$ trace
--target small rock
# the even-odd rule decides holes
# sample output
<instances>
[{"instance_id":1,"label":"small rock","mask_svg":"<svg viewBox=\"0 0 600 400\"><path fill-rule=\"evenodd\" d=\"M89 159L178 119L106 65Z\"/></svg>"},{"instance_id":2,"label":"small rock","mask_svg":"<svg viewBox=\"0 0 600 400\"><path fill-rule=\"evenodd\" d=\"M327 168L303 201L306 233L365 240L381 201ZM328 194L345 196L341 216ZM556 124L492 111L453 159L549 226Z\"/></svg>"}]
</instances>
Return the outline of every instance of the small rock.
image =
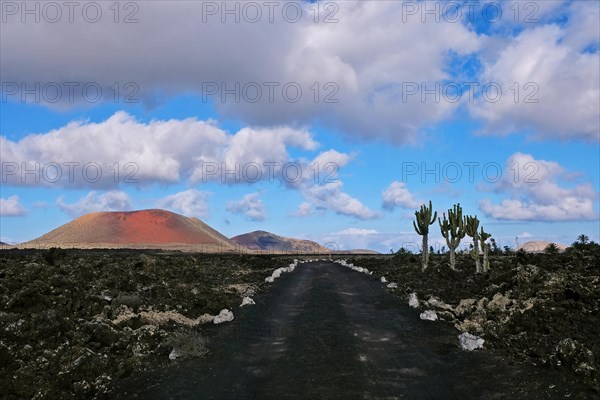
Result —
<instances>
[{"instance_id":1,"label":"small rock","mask_svg":"<svg viewBox=\"0 0 600 400\"><path fill-rule=\"evenodd\" d=\"M523 312L527 311L535 306L537 300L534 298L530 298L522 302L522 307L519 308L520 313L525 313Z\"/></svg>"},{"instance_id":2,"label":"small rock","mask_svg":"<svg viewBox=\"0 0 600 400\"><path fill-rule=\"evenodd\" d=\"M463 350L472 351L479 348L482 348L485 340L480 337L467 333L462 333L459 337L460 345Z\"/></svg>"},{"instance_id":3,"label":"small rock","mask_svg":"<svg viewBox=\"0 0 600 400\"><path fill-rule=\"evenodd\" d=\"M249 297L244 297L240 306L241 307L243 307L249 305L255 305L255 303L253 299Z\"/></svg>"},{"instance_id":4,"label":"small rock","mask_svg":"<svg viewBox=\"0 0 600 400\"><path fill-rule=\"evenodd\" d=\"M453 313L448 311L439 311L438 313L438 317L443 320L448 321L455 321L456 319Z\"/></svg>"},{"instance_id":5,"label":"small rock","mask_svg":"<svg viewBox=\"0 0 600 400\"><path fill-rule=\"evenodd\" d=\"M455 324L455 327L459 330L466 333L471 332L479 333L483 333L483 329L480 323L472 320L467 319L462 322L458 324Z\"/></svg>"},{"instance_id":6,"label":"small rock","mask_svg":"<svg viewBox=\"0 0 600 400\"><path fill-rule=\"evenodd\" d=\"M444 310L448 311L452 311L453 309L451 306L447 304L437 297L431 296L427 302L427 304L433 307Z\"/></svg>"},{"instance_id":7,"label":"small rock","mask_svg":"<svg viewBox=\"0 0 600 400\"><path fill-rule=\"evenodd\" d=\"M499 292L494 295L492 299L487 305L487 309L490 311L497 311L502 312L506 311L507 306L511 303L511 300L507 297L506 297Z\"/></svg>"},{"instance_id":8,"label":"small rock","mask_svg":"<svg viewBox=\"0 0 600 400\"><path fill-rule=\"evenodd\" d=\"M438 317L435 311L429 310L427 310L420 314L420 319L424 320L435 321L439 318Z\"/></svg>"},{"instance_id":9,"label":"small rock","mask_svg":"<svg viewBox=\"0 0 600 400\"><path fill-rule=\"evenodd\" d=\"M410 307L414 308L418 308L419 306L419 301L416 293L411 293L409 296L409 301L408 303Z\"/></svg>"},{"instance_id":10,"label":"small rock","mask_svg":"<svg viewBox=\"0 0 600 400\"><path fill-rule=\"evenodd\" d=\"M394 282L392 282L388 284L387 287L387 288L394 289L398 288L398 285Z\"/></svg>"},{"instance_id":11,"label":"small rock","mask_svg":"<svg viewBox=\"0 0 600 400\"><path fill-rule=\"evenodd\" d=\"M454 314L460 317L465 315L466 314L471 312L474 307L474 304L478 301L475 299L470 298L468 299L462 299L458 305L453 310Z\"/></svg>"},{"instance_id":12,"label":"small rock","mask_svg":"<svg viewBox=\"0 0 600 400\"><path fill-rule=\"evenodd\" d=\"M381 283L387 283L387 280L383 275L380 280Z\"/></svg>"},{"instance_id":13,"label":"small rock","mask_svg":"<svg viewBox=\"0 0 600 400\"><path fill-rule=\"evenodd\" d=\"M220 323L232 321L234 318L234 316L232 312L226 309L224 309L220 311L220 313L214 318L213 323L216 324L220 324Z\"/></svg>"},{"instance_id":14,"label":"small rock","mask_svg":"<svg viewBox=\"0 0 600 400\"><path fill-rule=\"evenodd\" d=\"M541 270L537 266L533 265L529 265L525 266L519 265L517 269L516 278L517 282L521 284L527 284L533 281L539 274Z\"/></svg>"}]
</instances>

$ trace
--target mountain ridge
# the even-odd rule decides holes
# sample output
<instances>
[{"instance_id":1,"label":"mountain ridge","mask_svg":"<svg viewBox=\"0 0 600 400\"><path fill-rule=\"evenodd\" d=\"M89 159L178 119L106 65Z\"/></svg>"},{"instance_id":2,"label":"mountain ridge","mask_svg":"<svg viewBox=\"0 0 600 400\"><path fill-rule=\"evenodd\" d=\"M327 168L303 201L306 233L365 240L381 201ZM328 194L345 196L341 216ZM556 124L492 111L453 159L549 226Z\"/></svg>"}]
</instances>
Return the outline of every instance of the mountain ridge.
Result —
<instances>
[{"instance_id":1,"label":"mountain ridge","mask_svg":"<svg viewBox=\"0 0 600 400\"><path fill-rule=\"evenodd\" d=\"M251 250L260 251L285 252L298 252L323 254L332 252L333 251L321 245L314 241L302 239L298 239L282 236L263 230L254 231L232 237L231 240L237 244L245 247Z\"/></svg>"}]
</instances>

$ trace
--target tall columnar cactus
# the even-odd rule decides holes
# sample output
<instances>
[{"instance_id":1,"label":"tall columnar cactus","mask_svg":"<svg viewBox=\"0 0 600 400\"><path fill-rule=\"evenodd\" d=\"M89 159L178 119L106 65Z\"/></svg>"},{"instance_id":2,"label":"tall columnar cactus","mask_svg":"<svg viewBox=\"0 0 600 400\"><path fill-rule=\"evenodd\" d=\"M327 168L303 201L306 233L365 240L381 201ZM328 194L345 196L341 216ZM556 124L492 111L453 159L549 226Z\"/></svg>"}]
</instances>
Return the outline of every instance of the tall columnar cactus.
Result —
<instances>
[{"instance_id":1,"label":"tall columnar cactus","mask_svg":"<svg viewBox=\"0 0 600 400\"><path fill-rule=\"evenodd\" d=\"M422 240L422 272L428 267L429 253L428 241L429 225L434 223L437 217L437 212L434 212L432 217L432 204L430 200L428 208L424 203L421 207L419 211L415 211L415 215L416 221L413 221L413 225L416 232L423 237Z\"/></svg>"},{"instance_id":2,"label":"tall columnar cactus","mask_svg":"<svg viewBox=\"0 0 600 400\"><path fill-rule=\"evenodd\" d=\"M488 256L489 246L486 242L486 240L493 236L489 233L484 232L483 228L482 226L479 234L479 238L482 252L483 252L483 271L484 273L489 271L489 260Z\"/></svg>"},{"instance_id":3,"label":"tall columnar cactus","mask_svg":"<svg viewBox=\"0 0 600 400\"><path fill-rule=\"evenodd\" d=\"M465 235L465 223L462 214L462 209L459 203L453 206L453 209L448 209L448 219L445 213L443 215L443 221L438 218L442 236L446 239L450 254L450 265L452 270L456 270L455 255L455 250L460 243L460 241Z\"/></svg>"},{"instance_id":4,"label":"tall columnar cactus","mask_svg":"<svg viewBox=\"0 0 600 400\"><path fill-rule=\"evenodd\" d=\"M478 273L482 272L481 264L480 260L479 251L479 235L478 231L479 227L479 219L475 216L466 216L465 223L465 230L467 235L473 239L473 244L472 257L474 258L476 266L476 272Z\"/></svg>"}]
</instances>

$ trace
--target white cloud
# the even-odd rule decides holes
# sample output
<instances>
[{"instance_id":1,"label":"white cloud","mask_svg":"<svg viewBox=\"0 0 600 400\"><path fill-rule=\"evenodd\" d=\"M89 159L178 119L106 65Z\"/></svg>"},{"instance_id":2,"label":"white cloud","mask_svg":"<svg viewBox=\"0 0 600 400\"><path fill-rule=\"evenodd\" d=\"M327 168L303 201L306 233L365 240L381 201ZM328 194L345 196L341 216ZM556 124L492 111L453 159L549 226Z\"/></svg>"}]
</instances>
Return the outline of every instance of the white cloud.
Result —
<instances>
[{"instance_id":1,"label":"white cloud","mask_svg":"<svg viewBox=\"0 0 600 400\"><path fill-rule=\"evenodd\" d=\"M185 191L179 192L168 196L158 201L158 207L168 209L180 213L188 217L205 218L209 216L209 206L206 200L210 193L199 191L194 189L190 189Z\"/></svg>"},{"instance_id":2,"label":"white cloud","mask_svg":"<svg viewBox=\"0 0 600 400\"><path fill-rule=\"evenodd\" d=\"M347 228L336 233L339 235L369 235L376 234L379 232L376 230L372 229L352 228Z\"/></svg>"},{"instance_id":3,"label":"white cloud","mask_svg":"<svg viewBox=\"0 0 600 400\"><path fill-rule=\"evenodd\" d=\"M414 140L419 127L438 121L449 115L458 105L445 102L425 105L417 95L404 103L401 94L402 82L434 82L450 78L447 68L448 54L468 55L477 50L481 40L466 25L444 21L423 23L416 17L403 21L403 4L399 1L342 1L333 3L340 8L336 15L338 23L324 23L323 19L331 13L320 3L319 23L314 23L314 5L307 2L293 2L303 7L301 20L296 23L286 22L282 17L282 3L276 7L274 23L269 22L269 10L263 7L259 23L235 22L232 16L223 24L220 13L203 21L203 2L170 2L167 8L163 2L139 3L138 24L115 24L110 16L113 12L105 8L102 20L92 26L80 18L70 24L65 10L61 23L22 23L17 16L3 23L0 64L4 82L26 82L30 88L38 81L42 86L50 82L78 82L81 88L90 81L101 85L105 101L114 101L114 82L119 84L122 98L129 92L124 85L133 81L140 92L134 96L151 105L162 99L159 95L171 96L181 93L206 93L209 86L225 84L228 89L257 81L263 92L256 103L250 101L253 93L242 97L239 102L230 94L222 101L220 93L207 99L216 99L215 106L222 115L243 121L252 126L271 126L317 120L351 134L367 138L380 137L400 143ZM284 85L297 82L303 93L298 102L287 101L282 93ZM267 82L277 82L271 103ZM219 8L226 3L214 2ZM68 48L57 44L69 43ZM339 102L328 103L328 98Z\"/></svg>"},{"instance_id":4,"label":"white cloud","mask_svg":"<svg viewBox=\"0 0 600 400\"><path fill-rule=\"evenodd\" d=\"M537 138L580 139L595 141L600 140L600 123L598 117L600 106L600 71L598 67L599 53L584 52L584 47L598 40L598 6L574 1L573 10L577 13L565 28L552 24L537 26L524 30L517 36L503 42L496 51L483 53L483 72L479 80L480 84L497 83L502 89L502 94L498 102L488 101L481 97L471 105L472 114L486 123L482 134L507 134L521 131L531 133ZM580 8L595 9L590 16L581 13ZM489 42L498 43L497 38L491 37ZM490 97L494 97L496 93L490 93Z\"/></svg>"},{"instance_id":5,"label":"white cloud","mask_svg":"<svg viewBox=\"0 0 600 400\"><path fill-rule=\"evenodd\" d=\"M534 159L530 154L515 153L507 160L505 170L512 173L503 175L500 181L495 184L493 189L498 193L509 194L512 198L503 200L498 204L493 204L491 200L487 199L480 201L479 208L488 216L499 220L547 221L564 221L591 220L597 218L597 212L593 209L597 195L590 183L579 184L572 187L559 186L559 180L568 180L573 176L556 162Z\"/></svg>"},{"instance_id":6,"label":"white cloud","mask_svg":"<svg viewBox=\"0 0 600 400\"><path fill-rule=\"evenodd\" d=\"M282 179L282 166L293 161L286 150L291 147L313 151L318 145L307 130L286 128L255 129L244 128L234 134L228 134L210 121L201 121L191 118L180 120L156 120L146 123L141 122L125 112L117 112L105 121L97 123L73 122L63 127L46 133L27 136L15 142L0 136L0 155L3 161L14 166L14 173L3 167L3 180L12 185L35 185L109 188L121 185L137 185L146 186L152 183L176 183L186 179L193 183L203 183L211 181L234 183L254 182L255 170L247 167L251 162L258 166L260 174L258 180ZM28 170L38 171L39 180L33 174L25 175L24 161ZM265 163L274 164L271 175ZM78 163L70 168L68 163Z\"/></svg>"},{"instance_id":7,"label":"white cloud","mask_svg":"<svg viewBox=\"0 0 600 400\"><path fill-rule=\"evenodd\" d=\"M417 208L420 206L420 202L415 199L413 195L406 186L406 183L397 181L393 181L383 193L382 191L383 205L384 209L392 211L395 207L410 208Z\"/></svg>"},{"instance_id":8,"label":"white cloud","mask_svg":"<svg viewBox=\"0 0 600 400\"><path fill-rule=\"evenodd\" d=\"M415 232L380 232L375 229L361 228L347 228L340 231L325 235L318 239L318 242L323 244L330 248L340 250L363 249L368 249L378 251L384 253L388 253L391 249L398 250L401 246L414 252L418 252L420 248L421 239Z\"/></svg>"},{"instance_id":9,"label":"white cloud","mask_svg":"<svg viewBox=\"0 0 600 400\"><path fill-rule=\"evenodd\" d=\"M333 211L337 214L349 216L362 220L375 219L381 217L380 213L370 209L357 199L342 191L342 182L327 183L322 185L316 185L304 188L302 193L309 203L313 205L318 209L329 210Z\"/></svg>"},{"instance_id":10,"label":"white cloud","mask_svg":"<svg viewBox=\"0 0 600 400\"><path fill-rule=\"evenodd\" d=\"M153 183L174 184L185 180L193 184L216 182L231 184L247 184L278 181L289 187L300 191L313 206L364 219L373 218L378 215L341 190L341 183L338 179L339 169L347 165L353 156L332 149L319 153L312 160L292 159L288 152L290 147L313 151L319 146L307 130L285 127L264 129L244 128L230 135L212 123L191 118L180 120L156 120L146 123L141 122L124 112L117 112L105 121L97 123L73 122L61 128L42 134L28 136L18 141L12 141L0 136L0 157L16 167L14 174L4 172L3 178L11 185L57 185L71 187L113 188L130 185L145 187ZM30 174L22 177L22 162L27 162L27 170L38 170L41 180ZM61 171L60 179L55 179L57 170Z\"/></svg>"},{"instance_id":11,"label":"white cloud","mask_svg":"<svg viewBox=\"0 0 600 400\"><path fill-rule=\"evenodd\" d=\"M597 4L593 2L581 1L573 1L569 6L569 22L566 26L565 41L569 46L579 51L584 50L589 46L597 46L600 42L600 36L598 33L598 25L600 18L600 10Z\"/></svg>"},{"instance_id":12,"label":"white cloud","mask_svg":"<svg viewBox=\"0 0 600 400\"><path fill-rule=\"evenodd\" d=\"M26 214L27 210L20 204L18 195L14 195L7 198L0 198L0 216L4 217L11 216L22 216Z\"/></svg>"},{"instance_id":13,"label":"white cloud","mask_svg":"<svg viewBox=\"0 0 600 400\"><path fill-rule=\"evenodd\" d=\"M110 211L127 211L132 209L131 200L129 196L125 192L119 191L110 191L100 194L94 191L92 191L78 201L70 204L65 203L62 196L57 199L57 206L71 216L76 217L93 212Z\"/></svg>"},{"instance_id":14,"label":"white cloud","mask_svg":"<svg viewBox=\"0 0 600 400\"><path fill-rule=\"evenodd\" d=\"M338 152L338 151L332 149L327 151L323 152L313 159L311 165L318 166L321 173L328 173L332 174L348 164L353 157L347 154Z\"/></svg>"},{"instance_id":15,"label":"white cloud","mask_svg":"<svg viewBox=\"0 0 600 400\"><path fill-rule=\"evenodd\" d=\"M378 231L373 229L355 228L348 228L343 230L326 235L323 240L328 243L328 247L338 250L365 249L373 249L373 243L378 234Z\"/></svg>"},{"instance_id":16,"label":"white cloud","mask_svg":"<svg viewBox=\"0 0 600 400\"><path fill-rule=\"evenodd\" d=\"M300 217L304 217L308 216L313 215L315 211L314 210L311 204L307 202L302 202L298 207L296 211L292 213L292 216Z\"/></svg>"},{"instance_id":17,"label":"white cloud","mask_svg":"<svg viewBox=\"0 0 600 400\"><path fill-rule=\"evenodd\" d=\"M473 105L472 113L486 122L485 132L502 134L529 128L539 137L598 139L598 54L585 50L598 44L598 9L595 2L575 1L567 3L563 1L536 2L535 16L541 22L517 24L520 34L510 38L514 9L505 6L502 23L490 24L490 35L479 35L466 20L456 23L443 18L438 22L429 17L423 22L421 12L407 19L405 1L339 1L320 4L319 22L314 22L315 3L302 2L302 19L294 24L282 18L282 4L278 4L273 24L269 19L270 12L263 6L259 23L235 22L231 14L223 24L220 14L205 16L202 9L208 2L171 2L167 8L163 2L141 2L137 24L115 24L109 16L113 12L105 8L105 18L91 26L80 17L70 24L66 11L59 23L22 24L18 13L3 24L0 64L3 82L33 84L77 82L80 88L91 82L101 85L105 101L114 101L114 82L119 84L122 98L128 92L123 86L132 81L139 91L135 96L150 105L181 93L207 94L213 86L219 87L217 95L207 95L222 116L241 121L252 127L297 126L317 121L328 127L362 138L383 138L396 143L415 142L421 130L451 117L464 102L422 101L420 94L402 99L402 85L408 83L462 82L465 71L453 71L454 61L467 62L473 55L483 63L483 73L479 76L467 76L468 81L501 83L504 96L497 104L479 102ZM510 87L515 82L523 84L534 81L539 87L539 104L514 103ZM231 95L222 96L221 84L242 94L247 83L257 83L262 92L256 103L247 92L239 102ZM287 101L282 94L285 84L298 84L303 92L298 102ZM325 4L339 7L336 24L322 22L329 12L322 9ZM552 25L559 12L568 19L564 25ZM520 22L529 15L530 7L521 7ZM273 101L267 82L276 83ZM420 12L432 5L419 2ZM336 103L325 102L327 95L332 95ZM477 6L477 13L483 12L484 2ZM530 90L521 88L521 100ZM226 3L213 2L219 9ZM68 48L56 44L69 42Z\"/></svg>"},{"instance_id":18,"label":"white cloud","mask_svg":"<svg viewBox=\"0 0 600 400\"><path fill-rule=\"evenodd\" d=\"M226 210L233 213L244 215L248 220L257 221L263 221L266 217L266 211L263 203L260 198L261 192L256 192L244 195L242 199L238 201L229 201L226 205Z\"/></svg>"}]
</instances>

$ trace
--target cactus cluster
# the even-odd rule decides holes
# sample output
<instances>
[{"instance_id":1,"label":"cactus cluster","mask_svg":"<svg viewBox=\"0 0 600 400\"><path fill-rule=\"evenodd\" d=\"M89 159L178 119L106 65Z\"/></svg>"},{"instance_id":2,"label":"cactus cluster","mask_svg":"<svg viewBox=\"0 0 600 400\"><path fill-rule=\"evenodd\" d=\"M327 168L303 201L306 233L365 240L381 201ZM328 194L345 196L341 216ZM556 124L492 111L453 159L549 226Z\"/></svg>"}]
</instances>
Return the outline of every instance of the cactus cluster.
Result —
<instances>
[{"instance_id":1,"label":"cactus cluster","mask_svg":"<svg viewBox=\"0 0 600 400\"><path fill-rule=\"evenodd\" d=\"M488 254L490 245L486 243L486 240L493 236L489 233L484 232L483 228L482 226L479 234L479 238L481 249L483 253L483 267L482 272L485 272L484 273L489 271L489 261Z\"/></svg>"},{"instance_id":2,"label":"cactus cluster","mask_svg":"<svg viewBox=\"0 0 600 400\"><path fill-rule=\"evenodd\" d=\"M465 220L467 228L466 230L468 235L473 239L473 248L472 255L475 261L477 273L484 273L489 271L489 260L488 256L489 252L489 244L485 241L490 238L492 235L484 231L483 226L479 227L479 219L475 216L467 216ZM483 264L481 263L479 249L483 255Z\"/></svg>"},{"instance_id":3,"label":"cactus cluster","mask_svg":"<svg viewBox=\"0 0 600 400\"><path fill-rule=\"evenodd\" d=\"M482 269L479 254L479 241L480 239L478 231L479 227L479 219L475 216L466 216L465 221L466 230L466 234L473 239L473 244L472 257L474 258L476 266L476 272L478 273L482 272Z\"/></svg>"},{"instance_id":4,"label":"cactus cluster","mask_svg":"<svg viewBox=\"0 0 600 400\"><path fill-rule=\"evenodd\" d=\"M465 222L462 213L462 208L459 204L455 204L452 209L448 209L448 218L444 212L443 217L443 222L439 217L438 220L442 236L444 237L448 246L450 253L450 265L452 270L456 270L455 251L461 240L466 234Z\"/></svg>"},{"instance_id":5,"label":"cactus cluster","mask_svg":"<svg viewBox=\"0 0 600 400\"><path fill-rule=\"evenodd\" d=\"M443 218L437 218L439 223L441 234L445 239L450 253L450 266L452 270L456 270L456 251L462 239L467 235L473 239L473 243L472 256L475 261L477 273L486 272L489 270L489 244L485 242L492 236L480 227L480 222L476 216L463 216L463 211L460 202L447 211L447 215L443 212ZM415 221L413 221L413 225L416 232L423 237L422 256L422 269L423 271L428 267L429 253L428 242L429 226L434 223L438 213L433 211L431 200L428 207L424 203L419 210L415 211ZM481 252L483 255L483 264L481 261Z\"/></svg>"},{"instance_id":6,"label":"cactus cluster","mask_svg":"<svg viewBox=\"0 0 600 400\"><path fill-rule=\"evenodd\" d=\"M432 214L432 203L430 200L428 208L424 203L421 207L419 211L415 211L415 221L413 221L413 225L416 232L423 237L422 242L422 268L423 272L428 266L429 254L428 240L429 226L434 223L437 217L437 211Z\"/></svg>"}]
</instances>

